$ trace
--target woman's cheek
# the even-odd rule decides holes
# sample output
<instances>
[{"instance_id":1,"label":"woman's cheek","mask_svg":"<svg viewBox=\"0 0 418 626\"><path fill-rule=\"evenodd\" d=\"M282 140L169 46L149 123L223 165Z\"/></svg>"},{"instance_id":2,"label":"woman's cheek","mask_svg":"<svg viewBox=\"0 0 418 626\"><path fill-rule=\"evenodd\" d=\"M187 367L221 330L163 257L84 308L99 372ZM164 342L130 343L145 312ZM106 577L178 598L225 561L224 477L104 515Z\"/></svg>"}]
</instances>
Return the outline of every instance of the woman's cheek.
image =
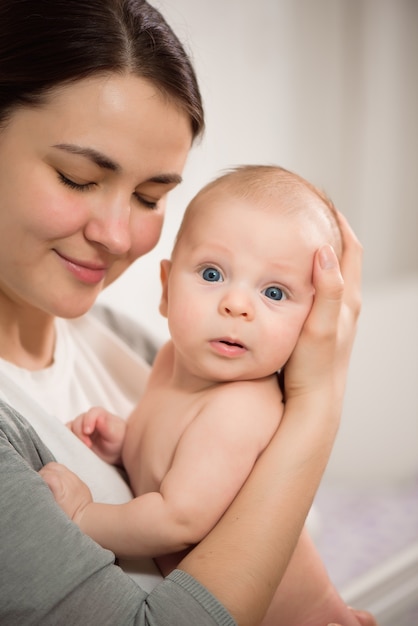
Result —
<instances>
[{"instance_id":1,"label":"woman's cheek","mask_svg":"<svg viewBox=\"0 0 418 626\"><path fill-rule=\"evenodd\" d=\"M135 216L132 221L131 232L131 241L132 243L130 251L128 252L129 264L135 261L135 260L151 251L157 244L160 238L164 219L164 211L149 211L148 213Z\"/></svg>"}]
</instances>

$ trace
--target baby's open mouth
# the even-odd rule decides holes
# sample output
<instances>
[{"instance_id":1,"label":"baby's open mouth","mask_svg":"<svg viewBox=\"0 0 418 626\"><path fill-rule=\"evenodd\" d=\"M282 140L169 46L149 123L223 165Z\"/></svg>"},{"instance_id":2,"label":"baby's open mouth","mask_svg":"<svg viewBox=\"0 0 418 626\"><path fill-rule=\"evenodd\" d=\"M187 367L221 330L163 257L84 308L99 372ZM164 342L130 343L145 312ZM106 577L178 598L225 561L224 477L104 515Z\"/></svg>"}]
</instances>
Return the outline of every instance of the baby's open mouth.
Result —
<instances>
[{"instance_id":1,"label":"baby's open mouth","mask_svg":"<svg viewBox=\"0 0 418 626\"><path fill-rule=\"evenodd\" d=\"M220 340L220 343L223 343L229 346L233 346L241 348L244 348L244 345L240 343L236 342L234 342L226 340Z\"/></svg>"}]
</instances>

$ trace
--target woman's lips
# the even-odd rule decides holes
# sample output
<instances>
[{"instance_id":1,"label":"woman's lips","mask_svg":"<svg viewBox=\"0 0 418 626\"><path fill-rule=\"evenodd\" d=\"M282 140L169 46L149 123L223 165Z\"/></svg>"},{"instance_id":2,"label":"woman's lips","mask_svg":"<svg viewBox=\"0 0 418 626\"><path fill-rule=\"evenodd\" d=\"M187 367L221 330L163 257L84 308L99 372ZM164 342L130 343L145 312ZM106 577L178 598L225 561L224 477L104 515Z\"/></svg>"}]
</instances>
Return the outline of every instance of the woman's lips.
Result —
<instances>
[{"instance_id":1,"label":"woman's lips","mask_svg":"<svg viewBox=\"0 0 418 626\"><path fill-rule=\"evenodd\" d=\"M81 282L92 285L97 284L103 280L107 272L108 268L102 264L94 263L81 260L77 260L66 256L56 250L54 250L60 260L68 271Z\"/></svg>"},{"instance_id":2,"label":"woman's lips","mask_svg":"<svg viewBox=\"0 0 418 626\"><path fill-rule=\"evenodd\" d=\"M248 351L245 345L231 338L219 338L219 339L210 340L210 344L215 351L219 354L223 356L232 357L238 357Z\"/></svg>"}]
</instances>

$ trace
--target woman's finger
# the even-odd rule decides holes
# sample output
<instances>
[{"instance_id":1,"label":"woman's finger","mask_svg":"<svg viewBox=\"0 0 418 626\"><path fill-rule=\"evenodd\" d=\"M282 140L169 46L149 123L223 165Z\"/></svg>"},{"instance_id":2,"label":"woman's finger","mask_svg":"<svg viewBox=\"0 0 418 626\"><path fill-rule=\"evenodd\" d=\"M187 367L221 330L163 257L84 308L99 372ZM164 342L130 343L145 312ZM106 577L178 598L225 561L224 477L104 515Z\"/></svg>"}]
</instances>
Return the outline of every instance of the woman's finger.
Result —
<instances>
[{"instance_id":1,"label":"woman's finger","mask_svg":"<svg viewBox=\"0 0 418 626\"><path fill-rule=\"evenodd\" d=\"M338 212L338 220L343 239L343 253L340 265L342 274L345 284L344 301L348 303L355 316L358 316L361 306L361 285L362 271L363 249L361 244L343 215Z\"/></svg>"}]
</instances>

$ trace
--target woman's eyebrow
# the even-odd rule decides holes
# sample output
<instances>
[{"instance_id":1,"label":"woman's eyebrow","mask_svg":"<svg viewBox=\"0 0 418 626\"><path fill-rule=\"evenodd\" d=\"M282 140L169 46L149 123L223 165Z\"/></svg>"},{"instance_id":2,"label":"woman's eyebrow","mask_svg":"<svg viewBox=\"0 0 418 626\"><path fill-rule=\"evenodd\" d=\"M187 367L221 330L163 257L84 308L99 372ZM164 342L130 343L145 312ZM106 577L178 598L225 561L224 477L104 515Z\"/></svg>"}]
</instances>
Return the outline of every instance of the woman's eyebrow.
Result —
<instances>
[{"instance_id":1,"label":"woman's eyebrow","mask_svg":"<svg viewBox=\"0 0 418 626\"><path fill-rule=\"evenodd\" d=\"M152 182L162 184L179 184L181 183L183 179L182 178L179 174L175 173L169 173L167 174L163 174L157 175L150 177L149 182Z\"/></svg>"},{"instance_id":2,"label":"woman's eyebrow","mask_svg":"<svg viewBox=\"0 0 418 626\"><path fill-rule=\"evenodd\" d=\"M105 155L94 149L87 147L80 146L75 144L59 144L53 145L53 147L73 154L80 155L89 159L95 164L101 168L106 169L117 172L121 170L121 167L115 162Z\"/></svg>"},{"instance_id":3,"label":"woman's eyebrow","mask_svg":"<svg viewBox=\"0 0 418 626\"><path fill-rule=\"evenodd\" d=\"M73 154L80 155L87 158L99 167L105 169L115 172L119 172L122 169L120 165L102 153L92 148L80 146L75 144L64 144L55 144L53 147ZM182 181L182 177L176 173L166 173L162 174L158 174L150 178L150 182L160 183L161 184L180 184Z\"/></svg>"}]
</instances>

